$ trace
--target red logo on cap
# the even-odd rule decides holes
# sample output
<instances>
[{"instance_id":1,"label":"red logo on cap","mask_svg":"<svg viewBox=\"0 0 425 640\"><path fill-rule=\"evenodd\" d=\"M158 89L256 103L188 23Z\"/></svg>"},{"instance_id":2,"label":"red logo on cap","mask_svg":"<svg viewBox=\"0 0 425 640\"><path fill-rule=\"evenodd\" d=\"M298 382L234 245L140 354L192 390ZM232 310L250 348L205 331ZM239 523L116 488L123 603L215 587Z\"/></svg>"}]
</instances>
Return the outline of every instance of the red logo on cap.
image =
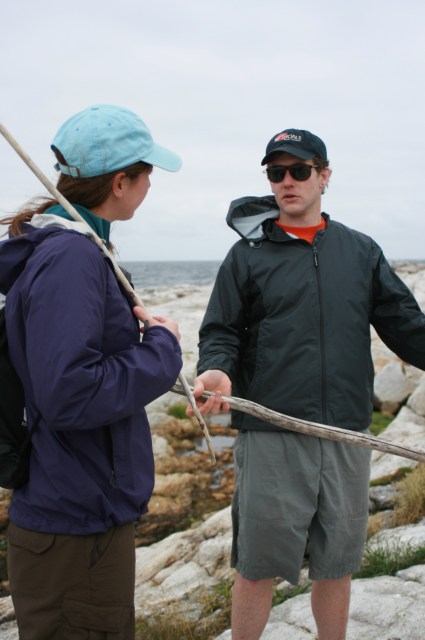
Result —
<instances>
[{"instance_id":1,"label":"red logo on cap","mask_svg":"<svg viewBox=\"0 0 425 640\"><path fill-rule=\"evenodd\" d=\"M288 134L284 132L284 133L279 134L275 139L275 142L283 140L287 138L288 136Z\"/></svg>"}]
</instances>

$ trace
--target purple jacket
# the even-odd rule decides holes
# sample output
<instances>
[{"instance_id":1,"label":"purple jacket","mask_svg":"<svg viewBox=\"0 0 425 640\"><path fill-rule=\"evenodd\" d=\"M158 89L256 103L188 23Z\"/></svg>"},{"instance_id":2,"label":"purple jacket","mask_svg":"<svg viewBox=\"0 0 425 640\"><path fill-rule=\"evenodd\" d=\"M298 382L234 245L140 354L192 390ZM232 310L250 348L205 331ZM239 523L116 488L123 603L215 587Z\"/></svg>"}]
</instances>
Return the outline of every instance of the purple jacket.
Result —
<instances>
[{"instance_id":1,"label":"purple jacket","mask_svg":"<svg viewBox=\"0 0 425 640\"><path fill-rule=\"evenodd\" d=\"M161 327L151 327L140 342L138 324L117 282L110 263L94 243L78 232L50 227L38 229L28 226L28 235L0 242L0 292L7 294L6 317L11 358L24 385L29 423L40 410L42 419L33 439L29 484L14 492L9 512L10 519L17 525L31 530L67 534L88 534L103 531L113 525L135 521L146 509L154 486L154 467L150 429L144 407L172 387L182 366L181 351L178 342L172 333Z\"/></svg>"}]
</instances>

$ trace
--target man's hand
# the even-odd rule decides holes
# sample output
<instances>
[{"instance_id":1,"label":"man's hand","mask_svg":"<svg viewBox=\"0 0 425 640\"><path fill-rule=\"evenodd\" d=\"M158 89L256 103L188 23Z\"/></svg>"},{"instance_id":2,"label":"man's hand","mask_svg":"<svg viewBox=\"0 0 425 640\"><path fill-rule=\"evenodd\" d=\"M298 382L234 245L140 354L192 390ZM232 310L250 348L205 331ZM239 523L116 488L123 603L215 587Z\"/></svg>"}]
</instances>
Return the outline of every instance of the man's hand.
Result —
<instances>
[{"instance_id":1,"label":"man's hand","mask_svg":"<svg viewBox=\"0 0 425 640\"><path fill-rule=\"evenodd\" d=\"M214 392L214 395L205 400L196 401L201 415L205 415L211 413L215 416L220 410L223 412L228 412L230 408L228 402L222 402L222 395L230 396L232 387L231 381L227 374L220 370L208 370L195 379L193 393L195 399L200 397L204 391L209 391ZM187 415L191 417L194 415L192 407L189 405L186 410Z\"/></svg>"},{"instance_id":2,"label":"man's hand","mask_svg":"<svg viewBox=\"0 0 425 640\"><path fill-rule=\"evenodd\" d=\"M170 319L163 316L153 316L148 313L144 308L139 306L134 306L133 311L134 315L143 323L143 326L139 332L143 333L148 329L153 326L161 326L167 328L180 342L181 336L178 328L178 324L174 321Z\"/></svg>"}]
</instances>

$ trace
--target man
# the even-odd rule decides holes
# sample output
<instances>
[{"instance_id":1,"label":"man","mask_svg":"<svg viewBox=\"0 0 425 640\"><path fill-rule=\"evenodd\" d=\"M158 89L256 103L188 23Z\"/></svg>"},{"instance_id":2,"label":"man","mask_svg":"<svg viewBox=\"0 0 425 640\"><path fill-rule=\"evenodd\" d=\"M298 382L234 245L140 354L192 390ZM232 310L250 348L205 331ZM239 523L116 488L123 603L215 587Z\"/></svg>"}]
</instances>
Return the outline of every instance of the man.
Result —
<instances>
[{"instance_id":1,"label":"man","mask_svg":"<svg viewBox=\"0 0 425 640\"><path fill-rule=\"evenodd\" d=\"M198 398L205 389L216 393L200 406L202 414L228 409L220 396L234 394L298 418L358 431L367 430L371 417L374 372L370 349L370 323L398 357L425 370L425 318L410 291L393 272L374 240L337 222L321 211L321 199L331 175L324 141L306 130L287 129L270 139L263 159L273 196L240 198L231 204L226 222L243 238L234 245L221 266L200 331L200 357L194 394ZM259 640L271 608L273 579L278 576L297 584L308 538L312 607L320 640L345 640L348 617L351 574L359 568L367 530L370 451L355 446L281 430L248 414L235 413L232 425L240 430L234 446L236 483L232 506L233 528L232 566L236 568L232 608L232 640Z\"/></svg>"}]
</instances>

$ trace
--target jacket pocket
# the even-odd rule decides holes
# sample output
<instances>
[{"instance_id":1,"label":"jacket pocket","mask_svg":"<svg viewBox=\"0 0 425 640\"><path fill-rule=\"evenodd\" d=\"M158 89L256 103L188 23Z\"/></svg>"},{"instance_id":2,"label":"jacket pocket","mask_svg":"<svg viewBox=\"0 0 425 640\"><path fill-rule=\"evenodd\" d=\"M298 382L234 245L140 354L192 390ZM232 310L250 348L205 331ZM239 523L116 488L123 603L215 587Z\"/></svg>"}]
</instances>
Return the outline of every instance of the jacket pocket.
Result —
<instances>
[{"instance_id":1,"label":"jacket pocket","mask_svg":"<svg viewBox=\"0 0 425 640\"><path fill-rule=\"evenodd\" d=\"M125 640L134 636L134 608L129 605L109 603L105 604L94 604L72 599L64 599L63 604L63 614L68 625L72 628L87 632L87 636L87 640Z\"/></svg>"}]
</instances>

